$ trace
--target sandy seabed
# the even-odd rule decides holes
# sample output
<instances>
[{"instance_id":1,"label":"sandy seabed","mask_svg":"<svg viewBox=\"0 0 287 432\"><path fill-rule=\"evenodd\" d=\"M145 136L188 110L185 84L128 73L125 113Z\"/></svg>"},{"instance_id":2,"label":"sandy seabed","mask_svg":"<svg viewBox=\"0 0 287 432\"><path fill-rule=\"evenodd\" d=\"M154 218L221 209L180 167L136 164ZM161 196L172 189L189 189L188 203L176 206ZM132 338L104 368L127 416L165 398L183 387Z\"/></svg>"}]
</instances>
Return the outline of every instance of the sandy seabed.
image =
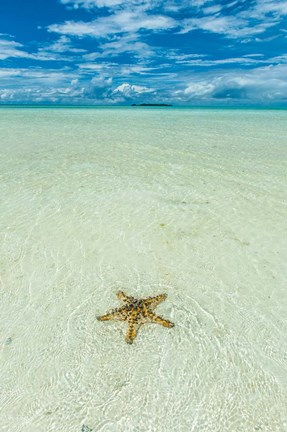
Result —
<instances>
[{"instance_id":1,"label":"sandy seabed","mask_svg":"<svg viewBox=\"0 0 287 432\"><path fill-rule=\"evenodd\" d=\"M286 293L287 231L287 111L102 108L94 109L1 109L0 127L0 431L7 432L173 432L287 432L287 297ZM167 293L167 299L156 311L176 323L170 331L158 325L143 326L132 347L124 342L125 323L99 323L95 317L120 304L115 295L119 289L138 297Z\"/></svg>"}]
</instances>

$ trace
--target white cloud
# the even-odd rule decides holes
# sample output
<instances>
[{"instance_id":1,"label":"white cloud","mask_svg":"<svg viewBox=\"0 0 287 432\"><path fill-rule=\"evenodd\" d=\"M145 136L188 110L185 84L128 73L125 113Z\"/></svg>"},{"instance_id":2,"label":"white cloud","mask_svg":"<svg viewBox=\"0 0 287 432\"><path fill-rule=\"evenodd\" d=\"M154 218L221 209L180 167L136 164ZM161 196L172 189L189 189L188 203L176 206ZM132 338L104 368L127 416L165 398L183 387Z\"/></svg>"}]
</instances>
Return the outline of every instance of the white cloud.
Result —
<instances>
[{"instance_id":1,"label":"white cloud","mask_svg":"<svg viewBox=\"0 0 287 432\"><path fill-rule=\"evenodd\" d=\"M80 69L83 69L91 71L100 71L104 69L105 67L109 67L112 65L108 64L104 64L88 63L83 63L78 65Z\"/></svg>"},{"instance_id":2,"label":"white cloud","mask_svg":"<svg viewBox=\"0 0 287 432\"><path fill-rule=\"evenodd\" d=\"M63 55L68 53L79 54L83 54L87 50L79 48L75 48L72 44L70 40L67 36L62 36L57 40L50 44L45 44L45 46L40 46L38 50L32 53L28 53L25 49L24 45L16 41L4 38L0 38L0 60L5 60L8 58L25 58L40 61L52 61L56 60L65 61L69 61L72 59Z\"/></svg>"},{"instance_id":3,"label":"white cloud","mask_svg":"<svg viewBox=\"0 0 287 432\"><path fill-rule=\"evenodd\" d=\"M75 8L83 8L88 9L96 7L99 8L106 7L110 8L111 7L117 6L123 3L123 0L60 0L62 4L66 5L70 5L74 7Z\"/></svg>"},{"instance_id":4,"label":"white cloud","mask_svg":"<svg viewBox=\"0 0 287 432\"><path fill-rule=\"evenodd\" d=\"M182 22L182 28L179 33L187 33L193 30L200 29L209 32L221 34L231 38L240 38L253 35L259 34L265 32L269 28L275 25L278 22L271 19L268 21L257 23L249 23L248 20L243 18L239 16L205 16L207 17L184 19Z\"/></svg>"},{"instance_id":5,"label":"white cloud","mask_svg":"<svg viewBox=\"0 0 287 432\"><path fill-rule=\"evenodd\" d=\"M120 93L126 97L130 98L139 95L146 93L151 93L155 91L154 89L142 86L136 85L132 85L128 83L124 83L115 88L113 92L114 94L119 93Z\"/></svg>"},{"instance_id":6,"label":"white cloud","mask_svg":"<svg viewBox=\"0 0 287 432\"><path fill-rule=\"evenodd\" d=\"M66 52L75 53L85 53L86 49L75 48L72 44L70 39L66 36L61 36L60 38L52 43L45 47L40 49L39 51L42 52L42 51L54 53L68 53Z\"/></svg>"},{"instance_id":7,"label":"white cloud","mask_svg":"<svg viewBox=\"0 0 287 432\"><path fill-rule=\"evenodd\" d=\"M2 103L45 103L72 103L87 104L124 103L126 99L134 98L154 92L153 88L142 85L125 83L119 84L118 79L121 74L120 69L124 67L123 65L103 64L101 65L95 65L91 70L81 66L78 71L73 71L65 68L60 70L56 70L32 68L0 68L1 89L0 90L0 99ZM19 86L15 89L15 78L19 82ZM117 82L113 85L114 75Z\"/></svg>"},{"instance_id":8,"label":"white cloud","mask_svg":"<svg viewBox=\"0 0 287 432\"><path fill-rule=\"evenodd\" d=\"M246 17L261 18L271 14L275 16L280 16L287 15L287 0L258 0L249 3L249 7L246 13L246 5L243 1L239 0L230 1L220 5L216 0L181 0L180 2L177 0L59 0L62 4L76 9L78 8L91 9L95 8L124 9L139 8L143 10L161 9L172 13L176 13L182 10L189 11L194 10L200 12L205 15L213 15L233 7L238 7L241 12L238 12L238 14ZM245 6L245 12L242 7Z\"/></svg>"},{"instance_id":9,"label":"white cloud","mask_svg":"<svg viewBox=\"0 0 287 432\"><path fill-rule=\"evenodd\" d=\"M4 60L8 58L33 58L33 55L32 55L28 53L23 50L23 45L20 43L12 40L2 39L1 37L0 42L0 60Z\"/></svg>"},{"instance_id":10,"label":"white cloud","mask_svg":"<svg viewBox=\"0 0 287 432\"><path fill-rule=\"evenodd\" d=\"M128 53L133 55L142 59L148 57L152 56L156 51L150 47L147 43L140 41L137 34L125 34L124 36L118 37L111 41L100 44L99 48L102 50L102 56L109 57L114 57L124 53Z\"/></svg>"},{"instance_id":11,"label":"white cloud","mask_svg":"<svg viewBox=\"0 0 287 432\"><path fill-rule=\"evenodd\" d=\"M55 69L33 68L0 68L0 75L3 86L7 83L14 86L15 84L15 78L19 79L19 86L22 87L26 86L31 86L31 84L42 86L51 85L55 86L70 82L73 79L77 79L77 73L73 71L65 69Z\"/></svg>"},{"instance_id":12,"label":"white cloud","mask_svg":"<svg viewBox=\"0 0 287 432\"><path fill-rule=\"evenodd\" d=\"M180 2L177 0L60 0L62 4L66 5L75 9L80 8L88 9L99 8L108 8L110 9L125 8L125 9L133 7L140 8L143 10L148 10L157 9L161 8L167 11L177 12L183 9L193 8L200 9L206 4L212 3L212 0L181 0ZM218 9L218 6L213 6L214 9Z\"/></svg>"},{"instance_id":13,"label":"white cloud","mask_svg":"<svg viewBox=\"0 0 287 432\"><path fill-rule=\"evenodd\" d=\"M33 54L33 59L39 61L57 61L64 62L62 61L68 62L75 61L76 58L85 53L86 53L86 49L78 48L74 47L70 39L66 36L60 36L59 39L49 44L45 44L39 47L38 51Z\"/></svg>"},{"instance_id":14,"label":"white cloud","mask_svg":"<svg viewBox=\"0 0 287 432\"><path fill-rule=\"evenodd\" d=\"M78 65L79 69L85 73L90 75L96 73L96 72L111 76L120 77L132 75L148 75L152 74L154 70L158 68L146 67L144 65L138 64L133 65L129 64L105 63L82 63Z\"/></svg>"},{"instance_id":15,"label":"white cloud","mask_svg":"<svg viewBox=\"0 0 287 432\"><path fill-rule=\"evenodd\" d=\"M236 70L238 71L227 71L220 74L210 73L195 75L187 87L182 90L176 90L173 96L180 102L190 102L200 100L208 102L215 101L219 102L231 100L261 103L270 103L274 101L287 101L287 65L276 65L257 68L250 71Z\"/></svg>"},{"instance_id":16,"label":"white cloud","mask_svg":"<svg viewBox=\"0 0 287 432\"><path fill-rule=\"evenodd\" d=\"M66 35L76 36L80 37L87 36L100 38L119 33L123 33L136 32L140 30L161 31L159 30L170 29L176 25L175 21L171 18L161 15L148 15L143 13L139 16L133 12L127 11L120 11L118 13L103 17L97 19L89 22L80 22L68 21L63 24L53 24L48 27L48 31Z\"/></svg>"},{"instance_id":17,"label":"white cloud","mask_svg":"<svg viewBox=\"0 0 287 432\"><path fill-rule=\"evenodd\" d=\"M245 57L239 57L220 59L204 59L200 58L188 59L181 59L181 56L179 56L179 59L174 58L174 61L180 65L184 66L195 67L210 67L227 65L236 64L243 66L257 65L261 63L262 64L267 64L283 62L283 59L276 61L276 58L269 59L253 58L251 56Z\"/></svg>"},{"instance_id":18,"label":"white cloud","mask_svg":"<svg viewBox=\"0 0 287 432\"><path fill-rule=\"evenodd\" d=\"M89 61L87 62L105 58L117 57L125 53L137 58L142 61L144 59L151 57L155 54L155 50L151 46L144 42L140 41L138 34L125 34L121 36L115 36L110 40L106 42L99 44L98 48L96 52L91 52L83 55L83 59Z\"/></svg>"},{"instance_id":19,"label":"white cloud","mask_svg":"<svg viewBox=\"0 0 287 432\"><path fill-rule=\"evenodd\" d=\"M248 11L243 13L244 15L258 19L262 19L268 15L272 15L278 17L282 16L287 15L287 1L281 0L257 0L257 1L253 7L251 7Z\"/></svg>"},{"instance_id":20,"label":"white cloud","mask_svg":"<svg viewBox=\"0 0 287 432\"><path fill-rule=\"evenodd\" d=\"M203 8L203 13L207 15L209 15L216 14L221 11L222 7L219 5L215 5L211 6Z\"/></svg>"},{"instance_id":21,"label":"white cloud","mask_svg":"<svg viewBox=\"0 0 287 432\"><path fill-rule=\"evenodd\" d=\"M207 95L209 95L214 91L215 87L214 83L208 83L203 81L203 82L189 84L188 86L183 92L183 95L189 97L189 96L196 97L201 97ZM175 93L178 94L182 94L182 92L179 91Z\"/></svg>"},{"instance_id":22,"label":"white cloud","mask_svg":"<svg viewBox=\"0 0 287 432\"><path fill-rule=\"evenodd\" d=\"M104 103L129 103L133 101L168 101L181 104L199 103L216 104L229 102L244 103L260 103L264 104L282 101L286 103L287 99L287 64L272 66L259 67L249 71L243 70L227 70L216 73L212 71L201 73L192 73L182 72L177 75L159 73L149 76L145 79L136 80L134 75L130 74L130 82L122 81L120 69L112 65L111 71L108 64L104 67L92 70L90 74L86 75L86 69L81 67L77 73L69 70L60 70L14 69L4 68L0 69L2 88L0 92L1 102L39 102L93 104ZM15 78L20 82L19 88L15 88Z\"/></svg>"},{"instance_id":23,"label":"white cloud","mask_svg":"<svg viewBox=\"0 0 287 432\"><path fill-rule=\"evenodd\" d=\"M163 31L178 28L178 33L184 34L197 30L220 34L233 39L241 38L243 42L250 42L248 38L263 34L271 27L279 23L281 17L287 14L287 1L269 0L259 0L250 3L248 8L242 1L237 0L220 5L212 0L184 0L180 2L174 0L60 0L63 4L87 9L96 8L106 8L107 16L101 16L88 22L80 21L67 21L63 23L53 24L48 27L48 31L70 36L104 38L113 35L125 33L136 33L144 30L152 32ZM180 11L189 18L181 19L177 15ZM145 43L141 41L137 41L137 44ZM142 48L138 45L138 51Z\"/></svg>"},{"instance_id":24,"label":"white cloud","mask_svg":"<svg viewBox=\"0 0 287 432\"><path fill-rule=\"evenodd\" d=\"M154 67L147 67L143 65L139 64L134 65L128 64L121 64L119 68L119 76L138 75L149 75L153 74L153 72L158 70L158 68Z\"/></svg>"},{"instance_id":25,"label":"white cloud","mask_svg":"<svg viewBox=\"0 0 287 432\"><path fill-rule=\"evenodd\" d=\"M283 55L272 57L274 58L269 59L270 64L271 63L278 64L287 64L287 54L283 54Z\"/></svg>"}]
</instances>

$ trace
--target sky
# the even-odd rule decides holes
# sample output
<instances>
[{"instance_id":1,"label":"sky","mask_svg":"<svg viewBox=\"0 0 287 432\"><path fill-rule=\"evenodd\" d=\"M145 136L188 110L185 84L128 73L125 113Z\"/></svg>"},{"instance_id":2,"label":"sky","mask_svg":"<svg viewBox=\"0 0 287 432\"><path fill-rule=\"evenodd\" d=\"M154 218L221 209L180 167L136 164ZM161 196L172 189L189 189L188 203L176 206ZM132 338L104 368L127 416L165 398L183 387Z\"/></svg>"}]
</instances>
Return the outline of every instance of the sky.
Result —
<instances>
[{"instance_id":1,"label":"sky","mask_svg":"<svg viewBox=\"0 0 287 432\"><path fill-rule=\"evenodd\" d=\"M253 105L287 106L287 1L279 0L105 0L0 0L0 104L118 105L128 105L132 103L171 103L177 105L232 106Z\"/></svg>"}]
</instances>

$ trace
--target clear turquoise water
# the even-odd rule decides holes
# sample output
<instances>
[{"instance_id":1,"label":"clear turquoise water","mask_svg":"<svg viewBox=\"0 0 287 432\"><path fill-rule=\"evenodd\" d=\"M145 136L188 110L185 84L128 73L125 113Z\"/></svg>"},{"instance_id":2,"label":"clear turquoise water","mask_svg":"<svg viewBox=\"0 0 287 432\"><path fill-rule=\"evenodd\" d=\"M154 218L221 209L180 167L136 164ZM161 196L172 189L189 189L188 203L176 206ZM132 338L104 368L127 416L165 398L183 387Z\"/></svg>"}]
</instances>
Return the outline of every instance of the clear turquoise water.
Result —
<instances>
[{"instance_id":1,"label":"clear turquoise water","mask_svg":"<svg viewBox=\"0 0 287 432\"><path fill-rule=\"evenodd\" d=\"M287 431L287 310L286 279L287 111L126 108L68 109L0 108L0 380L1 386L0 431L19 432L78 432L85 425L94 431L170 431L223 432L260 431ZM124 323L99 323L96 316L119 304L115 294L118 289L140 297L166 292L169 298L157 309L159 313L175 322L176 326L170 330L155 325L143 326L133 346L124 343Z\"/></svg>"}]
</instances>

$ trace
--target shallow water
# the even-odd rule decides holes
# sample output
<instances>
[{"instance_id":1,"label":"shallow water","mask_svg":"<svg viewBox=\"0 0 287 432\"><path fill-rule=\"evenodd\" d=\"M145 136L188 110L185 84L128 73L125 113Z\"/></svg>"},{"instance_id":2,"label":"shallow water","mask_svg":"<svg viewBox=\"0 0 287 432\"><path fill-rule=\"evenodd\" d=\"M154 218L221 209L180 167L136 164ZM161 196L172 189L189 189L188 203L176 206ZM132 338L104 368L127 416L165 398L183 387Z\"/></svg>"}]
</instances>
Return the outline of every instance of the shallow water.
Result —
<instances>
[{"instance_id":1,"label":"shallow water","mask_svg":"<svg viewBox=\"0 0 287 432\"><path fill-rule=\"evenodd\" d=\"M79 432L83 431L130 432L245 432L258 431L283 432L287 430L287 297L286 293L287 259L287 111L160 109L8 109L0 108L0 238L0 432ZM177 324L172 330L156 325L142 326L132 347L124 342L125 323L116 322L100 323L95 317L120 304L115 294L119 289L138 297L167 293L167 299L156 311Z\"/></svg>"}]
</instances>

